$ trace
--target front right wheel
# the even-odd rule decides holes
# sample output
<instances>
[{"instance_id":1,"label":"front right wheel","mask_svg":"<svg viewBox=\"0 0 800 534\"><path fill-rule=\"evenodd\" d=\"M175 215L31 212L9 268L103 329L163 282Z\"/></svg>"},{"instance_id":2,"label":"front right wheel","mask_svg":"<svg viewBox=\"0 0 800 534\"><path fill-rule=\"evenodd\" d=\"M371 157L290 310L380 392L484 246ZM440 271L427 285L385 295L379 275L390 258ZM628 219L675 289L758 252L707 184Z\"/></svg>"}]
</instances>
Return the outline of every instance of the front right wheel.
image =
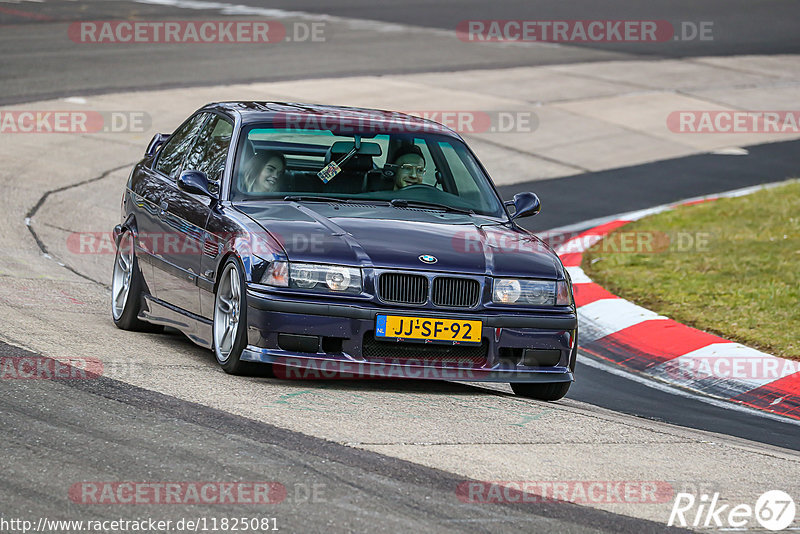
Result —
<instances>
[{"instance_id":1,"label":"front right wheel","mask_svg":"<svg viewBox=\"0 0 800 534\"><path fill-rule=\"evenodd\" d=\"M126 231L120 238L117 248L114 264L112 279L112 300L111 304L112 318L117 327L124 330L141 331L160 331L162 327L150 324L137 318L140 310L143 286L143 282L134 249L134 240L131 231Z\"/></svg>"}]
</instances>

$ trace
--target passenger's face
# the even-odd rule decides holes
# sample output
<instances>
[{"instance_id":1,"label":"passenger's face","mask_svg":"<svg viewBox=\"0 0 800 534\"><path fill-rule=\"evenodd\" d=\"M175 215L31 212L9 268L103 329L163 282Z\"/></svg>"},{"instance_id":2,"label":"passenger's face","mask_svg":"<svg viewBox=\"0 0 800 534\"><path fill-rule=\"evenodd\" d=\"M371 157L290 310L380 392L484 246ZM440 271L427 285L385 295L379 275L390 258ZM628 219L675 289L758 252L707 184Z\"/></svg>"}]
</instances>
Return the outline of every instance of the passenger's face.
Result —
<instances>
[{"instance_id":1,"label":"passenger's face","mask_svg":"<svg viewBox=\"0 0 800 534\"><path fill-rule=\"evenodd\" d=\"M274 191L277 185L278 178L284 169L283 165L280 159L276 157L272 157L267 163L260 172L257 178L256 183L258 188L265 191Z\"/></svg>"},{"instance_id":2,"label":"passenger's face","mask_svg":"<svg viewBox=\"0 0 800 534\"><path fill-rule=\"evenodd\" d=\"M407 186L421 184L423 179L425 163L423 158L416 154L405 154L396 160L395 163L398 167L395 177L395 189L400 189Z\"/></svg>"}]
</instances>

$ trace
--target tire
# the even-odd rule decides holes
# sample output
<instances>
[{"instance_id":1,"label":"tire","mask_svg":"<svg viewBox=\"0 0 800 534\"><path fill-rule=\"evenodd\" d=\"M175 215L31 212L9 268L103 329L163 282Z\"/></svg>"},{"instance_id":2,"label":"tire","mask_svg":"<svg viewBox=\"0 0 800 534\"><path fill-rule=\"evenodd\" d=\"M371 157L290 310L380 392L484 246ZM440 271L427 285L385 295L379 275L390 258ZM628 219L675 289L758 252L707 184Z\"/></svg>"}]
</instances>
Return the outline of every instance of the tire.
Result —
<instances>
[{"instance_id":1,"label":"tire","mask_svg":"<svg viewBox=\"0 0 800 534\"><path fill-rule=\"evenodd\" d=\"M115 257L112 278L112 291L111 308L113 323L120 329L132 331L155 332L162 331L163 327L142 321L138 317L141 305L143 282L134 248L133 234L126 230L120 238Z\"/></svg>"},{"instance_id":2,"label":"tire","mask_svg":"<svg viewBox=\"0 0 800 534\"><path fill-rule=\"evenodd\" d=\"M567 394L572 382L559 382L557 383L510 383L511 387L516 395L532 398L545 401L555 401L563 398Z\"/></svg>"},{"instance_id":3,"label":"tire","mask_svg":"<svg viewBox=\"0 0 800 534\"><path fill-rule=\"evenodd\" d=\"M243 274L238 262L233 258L229 258L224 265L215 293L215 301L213 321L213 349L217 362L226 373L237 375L251 372L254 366L248 362L241 362L240 357L247 343L247 312L245 283Z\"/></svg>"}]
</instances>

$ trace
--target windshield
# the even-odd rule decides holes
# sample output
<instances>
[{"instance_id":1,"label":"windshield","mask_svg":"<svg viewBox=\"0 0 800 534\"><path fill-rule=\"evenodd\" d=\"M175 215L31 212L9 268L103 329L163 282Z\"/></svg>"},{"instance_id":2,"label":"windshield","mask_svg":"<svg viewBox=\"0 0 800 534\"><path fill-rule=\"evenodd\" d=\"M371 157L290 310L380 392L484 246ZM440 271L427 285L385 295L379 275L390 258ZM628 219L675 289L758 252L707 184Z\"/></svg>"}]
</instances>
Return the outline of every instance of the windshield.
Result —
<instances>
[{"instance_id":1,"label":"windshield","mask_svg":"<svg viewBox=\"0 0 800 534\"><path fill-rule=\"evenodd\" d=\"M395 206L448 209L505 218L505 212L487 177L465 145L458 140L443 135L424 133L392 133L336 134L327 130L301 130L254 126L245 129L239 144L231 190L231 199L235 201L272 199L322 197L347 201L392 201Z\"/></svg>"}]
</instances>

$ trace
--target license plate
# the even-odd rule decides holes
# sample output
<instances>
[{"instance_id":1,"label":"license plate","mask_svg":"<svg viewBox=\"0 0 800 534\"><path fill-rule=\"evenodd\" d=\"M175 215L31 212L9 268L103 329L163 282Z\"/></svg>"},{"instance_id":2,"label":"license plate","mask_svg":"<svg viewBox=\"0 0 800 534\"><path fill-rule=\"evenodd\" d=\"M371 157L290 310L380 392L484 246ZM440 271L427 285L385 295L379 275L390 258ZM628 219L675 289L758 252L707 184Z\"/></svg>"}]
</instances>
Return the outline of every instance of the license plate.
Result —
<instances>
[{"instance_id":1,"label":"license plate","mask_svg":"<svg viewBox=\"0 0 800 534\"><path fill-rule=\"evenodd\" d=\"M459 343L481 343L481 336L482 320L455 320L438 318L397 316L389 315L377 315L375 338L385 338L399 340L408 340Z\"/></svg>"}]
</instances>

